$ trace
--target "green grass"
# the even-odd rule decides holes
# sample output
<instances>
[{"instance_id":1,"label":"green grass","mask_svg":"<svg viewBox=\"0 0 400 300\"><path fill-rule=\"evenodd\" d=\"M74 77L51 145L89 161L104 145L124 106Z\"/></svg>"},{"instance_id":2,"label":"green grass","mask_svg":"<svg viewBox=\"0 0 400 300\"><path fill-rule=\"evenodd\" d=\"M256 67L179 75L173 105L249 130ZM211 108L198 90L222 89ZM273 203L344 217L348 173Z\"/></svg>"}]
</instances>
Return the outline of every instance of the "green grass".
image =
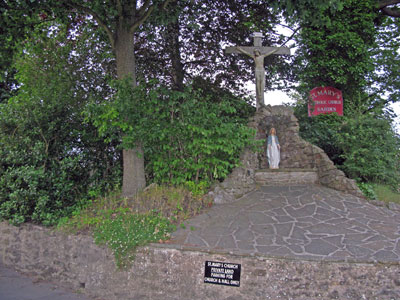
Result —
<instances>
[{"instance_id":1,"label":"green grass","mask_svg":"<svg viewBox=\"0 0 400 300\"><path fill-rule=\"evenodd\" d=\"M377 197L378 200L383 201L387 203L390 202L394 202L400 204L400 193L393 190L391 187L383 185L375 184L373 184L373 188Z\"/></svg>"}]
</instances>

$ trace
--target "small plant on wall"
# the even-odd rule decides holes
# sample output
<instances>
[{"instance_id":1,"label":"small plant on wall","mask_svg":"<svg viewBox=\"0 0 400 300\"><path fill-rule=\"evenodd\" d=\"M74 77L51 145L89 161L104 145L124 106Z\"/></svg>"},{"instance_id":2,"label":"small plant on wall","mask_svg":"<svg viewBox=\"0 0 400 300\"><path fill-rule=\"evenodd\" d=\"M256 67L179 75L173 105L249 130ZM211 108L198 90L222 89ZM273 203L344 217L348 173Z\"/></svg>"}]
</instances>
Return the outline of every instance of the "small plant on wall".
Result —
<instances>
[{"instance_id":1,"label":"small plant on wall","mask_svg":"<svg viewBox=\"0 0 400 300\"><path fill-rule=\"evenodd\" d=\"M152 242L166 242L170 237L170 233L176 230L177 226L184 226L184 221L210 207L212 203L210 199L204 195L206 190L204 184L196 184L191 181L184 185L175 187L165 185L161 186L154 184L133 198L122 198L117 194L111 194L106 197L100 197L81 208L76 210L70 218L64 218L60 220L58 228L69 233L89 232L93 234L96 243L100 245L106 245L114 254L116 266L120 268L128 268L133 261L137 247L143 246Z\"/></svg>"}]
</instances>

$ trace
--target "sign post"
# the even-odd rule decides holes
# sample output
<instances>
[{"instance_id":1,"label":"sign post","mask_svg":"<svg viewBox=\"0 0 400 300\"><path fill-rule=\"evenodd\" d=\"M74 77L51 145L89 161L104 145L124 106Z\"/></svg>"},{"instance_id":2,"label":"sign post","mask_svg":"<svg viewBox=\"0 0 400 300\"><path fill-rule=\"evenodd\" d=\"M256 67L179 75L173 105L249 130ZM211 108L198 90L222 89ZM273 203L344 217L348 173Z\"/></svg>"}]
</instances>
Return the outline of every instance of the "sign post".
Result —
<instances>
[{"instance_id":1,"label":"sign post","mask_svg":"<svg viewBox=\"0 0 400 300\"><path fill-rule=\"evenodd\" d=\"M338 89L331 87L316 87L310 91L310 100L308 104L308 117L315 116L321 114L337 113L339 116L343 116L343 101L342 92Z\"/></svg>"}]
</instances>

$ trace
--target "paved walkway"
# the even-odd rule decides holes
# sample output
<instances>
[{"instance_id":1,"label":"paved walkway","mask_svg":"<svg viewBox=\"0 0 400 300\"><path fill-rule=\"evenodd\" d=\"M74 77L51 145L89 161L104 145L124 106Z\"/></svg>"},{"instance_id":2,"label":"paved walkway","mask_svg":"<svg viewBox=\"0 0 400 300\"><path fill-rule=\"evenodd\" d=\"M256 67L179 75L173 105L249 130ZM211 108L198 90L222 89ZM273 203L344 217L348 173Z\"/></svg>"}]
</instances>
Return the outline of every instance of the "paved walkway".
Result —
<instances>
[{"instance_id":1,"label":"paved walkway","mask_svg":"<svg viewBox=\"0 0 400 300\"><path fill-rule=\"evenodd\" d=\"M50 283L42 282L34 283L28 276L22 275L9 268L4 266L0 260L0 299L3 300L87 300L91 299L84 296L67 290Z\"/></svg>"},{"instance_id":2,"label":"paved walkway","mask_svg":"<svg viewBox=\"0 0 400 300\"><path fill-rule=\"evenodd\" d=\"M188 221L185 229L179 229L173 236L172 243L182 248L242 254L262 255L311 260L371 262L400 262L400 213L392 211L384 207L377 207L362 199L327 188L316 185L297 185L295 186L277 186L263 187L246 195L234 203L215 205L208 212Z\"/></svg>"}]
</instances>

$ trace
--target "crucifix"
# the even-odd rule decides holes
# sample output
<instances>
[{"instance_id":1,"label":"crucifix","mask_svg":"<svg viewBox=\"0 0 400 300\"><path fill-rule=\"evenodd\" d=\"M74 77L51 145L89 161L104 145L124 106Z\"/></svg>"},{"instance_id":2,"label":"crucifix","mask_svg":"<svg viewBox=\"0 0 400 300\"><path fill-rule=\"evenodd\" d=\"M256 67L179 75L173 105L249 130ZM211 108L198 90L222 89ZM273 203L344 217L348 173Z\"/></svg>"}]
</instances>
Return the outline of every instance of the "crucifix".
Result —
<instances>
[{"instance_id":1,"label":"crucifix","mask_svg":"<svg viewBox=\"0 0 400 300\"><path fill-rule=\"evenodd\" d=\"M268 56L273 54L278 55L290 55L290 49L287 47L262 47L262 33L256 32L253 34L254 42L254 46L250 47L246 46L226 47L225 52L227 54L235 53L244 54L254 59L255 65L256 92L256 109L258 110L262 104L264 104L265 77L264 58Z\"/></svg>"}]
</instances>

